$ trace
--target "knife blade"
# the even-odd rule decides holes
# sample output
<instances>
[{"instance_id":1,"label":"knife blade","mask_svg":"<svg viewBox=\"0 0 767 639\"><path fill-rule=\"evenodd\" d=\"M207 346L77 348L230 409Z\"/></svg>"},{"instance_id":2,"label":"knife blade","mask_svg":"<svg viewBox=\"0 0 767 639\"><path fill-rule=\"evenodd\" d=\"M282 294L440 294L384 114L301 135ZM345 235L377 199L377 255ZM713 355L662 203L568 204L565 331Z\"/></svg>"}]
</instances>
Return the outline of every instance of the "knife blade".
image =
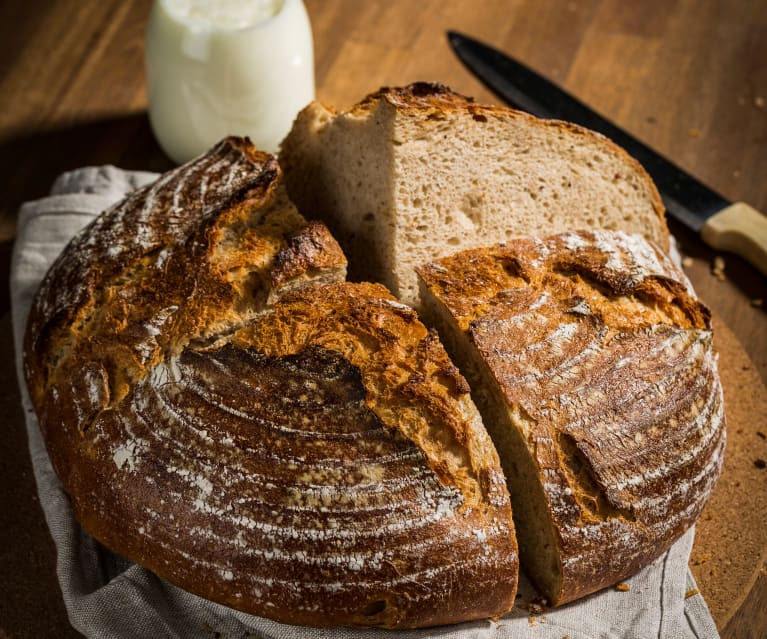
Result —
<instances>
[{"instance_id":1,"label":"knife blade","mask_svg":"<svg viewBox=\"0 0 767 639\"><path fill-rule=\"evenodd\" d=\"M733 252L743 257L767 276L767 217L744 202L733 203L550 81L506 54L473 38L454 31L448 31L449 44L463 64L491 90L511 105L541 118L566 120L601 133L623 148L644 166L657 185L668 213L680 222L700 235L705 242L714 248Z\"/></svg>"}]
</instances>

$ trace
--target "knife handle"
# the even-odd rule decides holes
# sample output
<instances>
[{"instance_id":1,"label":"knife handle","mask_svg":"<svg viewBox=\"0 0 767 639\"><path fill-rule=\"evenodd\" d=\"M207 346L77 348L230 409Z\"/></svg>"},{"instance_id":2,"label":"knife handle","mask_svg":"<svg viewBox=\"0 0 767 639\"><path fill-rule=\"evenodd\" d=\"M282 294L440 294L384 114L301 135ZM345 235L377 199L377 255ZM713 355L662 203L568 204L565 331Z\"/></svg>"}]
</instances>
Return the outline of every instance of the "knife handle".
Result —
<instances>
[{"instance_id":1,"label":"knife handle","mask_svg":"<svg viewBox=\"0 0 767 639\"><path fill-rule=\"evenodd\" d=\"M745 259L767 276L767 217L749 205L743 202L736 202L713 215L706 221L701 231L701 236L706 243L714 248L729 251L738 255Z\"/></svg>"}]
</instances>

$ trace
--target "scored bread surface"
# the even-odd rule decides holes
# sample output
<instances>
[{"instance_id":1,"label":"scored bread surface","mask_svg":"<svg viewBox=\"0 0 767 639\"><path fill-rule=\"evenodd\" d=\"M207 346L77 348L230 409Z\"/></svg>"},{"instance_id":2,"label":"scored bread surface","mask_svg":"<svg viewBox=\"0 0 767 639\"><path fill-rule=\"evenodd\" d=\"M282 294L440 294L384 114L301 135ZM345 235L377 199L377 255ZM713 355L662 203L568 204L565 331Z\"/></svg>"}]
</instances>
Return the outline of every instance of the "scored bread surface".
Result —
<instances>
[{"instance_id":1,"label":"scored bread surface","mask_svg":"<svg viewBox=\"0 0 767 639\"><path fill-rule=\"evenodd\" d=\"M659 555L693 523L705 503L720 472L725 438L723 403L707 309L695 299L684 276L664 253L637 235L585 230L539 239L522 238L487 249L469 250L428 264L419 270L428 317L441 327L472 386L483 420L498 448L509 481L523 567L552 603L563 603L622 580Z\"/></svg>"},{"instance_id":2,"label":"scored bread surface","mask_svg":"<svg viewBox=\"0 0 767 639\"><path fill-rule=\"evenodd\" d=\"M667 249L669 240L661 200L649 176L633 158L603 136L569 123L544 120L507 108L481 105L438 84L417 83L402 88L381 88L347 111L340 112L314 101L299 114L281 149L280 156L290 197L307 216L316 216L326 222L350 258L352 277L382 281L403 301L417 307L419 298L415 267L458 250L497 243L516 236L558 232L581 228L610 229L639 233Z\"/></svg>"},{"instance_id":3,"label":"scored bread surface","mask_svg":"<svg viewBox=\"0 0 767 639\"><path fill-rule=\"evenodd\" d=\"M496 456L465 383L435 336L382 286L343 283L347 261L323 225L305 221L287 199L274 158L254 151L247 141L230 137L201 158L167 174L109 210L76 236L49 271L34 301L25 338L25 375L49 452L82 526L109 548L194 593L235 608L285 622L319 626L349 625L416 627L498 616L511 609L516 591L517 553L507 488Z\"/></svg>"},{"instance_id":4,"label":"scored bread surface","mask_svg":"<svg viewBox=\"0 0 767 639\"><path fill-rule=\"evenodd\" d=\"M85 424L93 413L111 406L167 351L177 351L193 339L221 332L262 308L272 288L290 287L309 275L343 281L347 259L323 225L307 223L288 200L279 181L279 167L274 159L231 137L197 160L168 173L103 213L71 241L46 275L37 294L27 325L25 364L33 398L37 406L70 402L79 410L78 421ZM305 250L287 266L286 258L308 242L321 250ZM83 379L74 374L84 368L87 372Z\"/></svg>"}]
</instances>

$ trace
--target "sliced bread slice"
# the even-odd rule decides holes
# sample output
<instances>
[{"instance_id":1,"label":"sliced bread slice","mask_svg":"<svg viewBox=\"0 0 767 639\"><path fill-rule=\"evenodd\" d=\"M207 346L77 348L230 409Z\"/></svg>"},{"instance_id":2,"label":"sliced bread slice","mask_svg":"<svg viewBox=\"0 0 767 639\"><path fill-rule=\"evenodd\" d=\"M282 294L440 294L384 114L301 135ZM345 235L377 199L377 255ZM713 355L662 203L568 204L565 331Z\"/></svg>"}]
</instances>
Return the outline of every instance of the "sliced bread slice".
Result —
<instances>
[{"instance_id":1,"label":"sliced bread slice","mask_svg":"<svg viewBox=\"0 0 767 639\"><path fill-rule=\"evenodd\" d=\"M553 605L567 602L621 581L661 554L694 522L709 497L721 469L725 437L723 402L707 309L694 298L684 276L663 252L638 236L612 232L578 232L543 238L522 238L492 248L468 250L419 268L426 320L438 326L452 356L470 383L473 398L498 451L509 483L522 567Z\"/></svg>"},{"instance_id":2,"label":"sliced bread slice","mask_svg":"<svg viewBox=\"0 0 767 639\"><path fill-rule=\"evenodd\" d=\"M601 135L565 122L541 120L512 109L479 105L439 84L417 83L401 88L383 88L344 113L313 101L299 115L281 147L280 159L290 196L304 215L327 223L349 257L351 278L383 281L402 301L418 307L418 286L414 268L430 260L471 247L487 245L521 235L552 233L581 228L622 230L641 234L667 249L668 236L661 199L648 174L628 154Z\"/></svg>"}]
</instances>

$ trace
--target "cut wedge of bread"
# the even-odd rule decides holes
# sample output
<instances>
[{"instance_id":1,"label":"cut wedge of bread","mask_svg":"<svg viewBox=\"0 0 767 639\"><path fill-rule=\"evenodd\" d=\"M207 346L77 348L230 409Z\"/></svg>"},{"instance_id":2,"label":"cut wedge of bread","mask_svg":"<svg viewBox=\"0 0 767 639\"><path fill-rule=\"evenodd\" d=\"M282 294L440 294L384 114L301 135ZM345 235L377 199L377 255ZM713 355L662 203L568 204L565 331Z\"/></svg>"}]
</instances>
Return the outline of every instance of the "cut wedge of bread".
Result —
<instances>
[{"instance_id":1,"label":"cut wedge of bread","mask_svg":"<svg viewBox=\"0 0 767 639\"><path fill-rule=\"evenodd\" d=\"M688 288L685 277L662 251L636 235L612 232L577 232L542 238L521 238L492 248L468 250L419 268L425 320L437 325L453 358L469 381L474 399L499 452L509 484L522 566L552 604L564 603L621 581L661 554L693 523L710 495L721 468L725 436L722 392L712 345L709 313Z\"/></svg>"},{"instance_id":2,"label":"cut wedge of bread","mask_svg":"<svg viewBox=\"0 0 767 639\"><path fill-rule=\"evenodd\" d=\"M668 249L668 236L661 199L648 174L624 151L602 136L566 122L541 120L512 109L479 105L439 84L418 83L402 88L383 88L343 113L314 101L300 113L282 145L280 159L290 197L305 216L326 222L349 258L351 278L381 280L402 300L418 308L418 286L414 268L428 261L467 248L493 244L516 236L558 232L581 228L621 230L640 234Z\"/></svg>"}]
</instances>

